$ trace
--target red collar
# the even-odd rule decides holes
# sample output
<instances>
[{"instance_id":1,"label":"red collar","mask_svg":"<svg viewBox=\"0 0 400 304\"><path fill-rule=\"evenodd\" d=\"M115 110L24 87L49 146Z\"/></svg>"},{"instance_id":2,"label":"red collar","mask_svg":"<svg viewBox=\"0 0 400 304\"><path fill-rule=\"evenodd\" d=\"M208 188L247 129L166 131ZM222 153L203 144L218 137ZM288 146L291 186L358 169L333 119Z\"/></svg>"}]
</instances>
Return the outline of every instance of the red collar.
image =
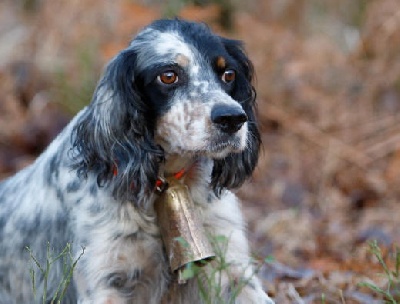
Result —
<instances>
[{"instance_id":1,"label":"red collar","mask_svg":"<svg viewBox=\"0 0 400 304\"><path fill-rule=\"evenodd\" d=\"M168 183L166 179L162 177L158 177L157 182L156 180L155 191L156 193L160 194L165 191L168 187ZM181 180L186 174L193 166L194 165L192 165L187 168L183 168L177 172L172 174L171 177L172 177L177 180ZM115 163L112 169L114 177L118 175L118 168L116 164ZM132 187L134 187L134 185L132 182Z\"/></svg>"},{"instance_id":2,"label":"red collar","mask_svg":"<svg viewBox=\"0 0 400 304\"><path fill-rule=\"evenodd\" d=\"M156 182L155 191L156 193L160 194L167 190L168 186L168 182L165 178L161 177L159 177ZM180 180L185 176L188 171L192 167L189 167L189 169L183 168L177 172L172 174L171 177L179 181Z\"/></svg>"}]
</instances>

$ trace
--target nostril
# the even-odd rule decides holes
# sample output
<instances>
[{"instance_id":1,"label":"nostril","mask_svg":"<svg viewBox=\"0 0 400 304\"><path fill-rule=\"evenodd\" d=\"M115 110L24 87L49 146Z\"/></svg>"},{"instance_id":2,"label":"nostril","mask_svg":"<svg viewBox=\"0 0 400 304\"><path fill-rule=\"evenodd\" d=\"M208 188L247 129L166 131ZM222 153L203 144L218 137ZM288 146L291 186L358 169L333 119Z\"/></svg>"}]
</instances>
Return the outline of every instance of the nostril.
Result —
<instances>
[{"instance_id":1,"label":"nostril","mask_svg":"<svg viewBox=\"0 0 400 304\"><path fill-rule=\"evenodd\" d=\"M232 126L236 126L240 128L247 120L247 118L245 114L242 114L238 115L225 115L214 117L216 118L212 121L220 127L227 128L231 127Z\"/></svg>"},{"instance_id":2,"label":"nostril","mask_svg":"<svg viewBox=\"0 0 400 304\"><path fill-rule=\"evenodd\" d=\"M222 131L226 133L232 134L238 131L248 119L246 114L241 108L237 107L222 105L218 105L213 108L211 112L211 119L214 124Z\"/></svg>"}]
</instances>

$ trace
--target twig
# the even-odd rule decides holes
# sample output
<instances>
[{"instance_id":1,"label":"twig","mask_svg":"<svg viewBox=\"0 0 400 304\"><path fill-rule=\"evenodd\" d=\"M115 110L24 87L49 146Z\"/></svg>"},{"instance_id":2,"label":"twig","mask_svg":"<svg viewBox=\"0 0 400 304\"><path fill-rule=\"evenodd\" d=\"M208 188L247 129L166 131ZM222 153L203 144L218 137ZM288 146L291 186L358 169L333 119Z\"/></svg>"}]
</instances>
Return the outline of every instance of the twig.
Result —
<instances>
[{"instance_id":1,"label":"twig","mask_svg":"<svg viewBox=\"0 0 400 304\"><path fill-rule=\"evenodd\" d=\"M332 149L338 158L340 158L361 168L366 169L368 164L370 164L373 160L366 154L352 147L332 136L323 132L312 124L306 121L289 114L281 109L277 106L272 104L266 104L265 111L259 113L259 116L264 119L270 119L278 121L285 128L291 132L300 136L317 145L322 148L325 148L332 144L336 149Z\"/></svg>"},{"instance_id":2,"label":"twig","mask_svg":"<svg viewBox=\"0 0 400 304\"><path fill-rule=\"evenodd\" d=\"M364 150L370 156L372 161L370 162L380 159L397 150L400 149L400 134L396 134Z\"/></svg>"},{"instance_id":3,"label":"twig","mask_svg":"<svg viewBox=\"0 0 400 304\"><path fill-rule=\"evenodd\" d=\"M302 299L301 298L297 291L294 287L293 284L290 283L288 286L288 294L292 299L296 301L297 304L305 304L304 300Z\"/></svg>"},{"instance_id":4,"label":"twig","mask_svg":"<svg viewBox=\"0 0 400 304\"><path fill-rule=\"evenodd\" d=\"M377 118L373 120L369 120L361 125L359 121L354 121L350 124L344 126L341 131L342 132L351 133L348 131L356 129L358 131L354 134L346 135L346 139L348 142L357 143L357 146L362 145L369 145L365 141L374 140L377 136L381 136L382 131L383 133L389 132L394 129L399 129L400 115L398 114L391 114L384 117ZM345 124L341 123L342 126Z\"/></svg>"}]
</instances>

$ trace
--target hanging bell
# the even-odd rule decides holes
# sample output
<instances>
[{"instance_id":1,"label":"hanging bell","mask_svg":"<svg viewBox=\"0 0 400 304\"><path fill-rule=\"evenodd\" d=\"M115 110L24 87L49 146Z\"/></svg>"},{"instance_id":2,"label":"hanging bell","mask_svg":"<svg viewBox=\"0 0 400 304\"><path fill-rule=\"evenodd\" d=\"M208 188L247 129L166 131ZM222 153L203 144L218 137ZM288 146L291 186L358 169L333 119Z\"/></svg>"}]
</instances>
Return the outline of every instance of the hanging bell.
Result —
<instances>
[{"instance_id":1,"label":"hanging bell","mask_svg":"<svg viewBox=\"0 0 400 304\"><path fill-rule=\"evenodd\" d=\"M167 189L162 191L155 203L155 209L157 216L161 235L169 261L170 267L172 272L178 272L179 283L186 283L182 276L182 271L185 265L191 262L197 262L201 265L201 261L206 262L212 259L215 255L212 247L205 233L203 224L196 213L195 207L187 186L179 181L169 180Z\"/></svg>"}]
</instances>

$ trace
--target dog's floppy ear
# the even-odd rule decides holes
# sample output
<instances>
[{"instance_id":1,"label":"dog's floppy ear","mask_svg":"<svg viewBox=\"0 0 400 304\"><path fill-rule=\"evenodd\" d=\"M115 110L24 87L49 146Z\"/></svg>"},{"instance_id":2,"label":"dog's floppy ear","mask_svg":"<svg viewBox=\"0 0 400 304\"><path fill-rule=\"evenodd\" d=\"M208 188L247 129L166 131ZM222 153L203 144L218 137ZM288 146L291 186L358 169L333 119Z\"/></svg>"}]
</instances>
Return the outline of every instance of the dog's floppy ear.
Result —
<instances>
[{"instance_id":1,"label":"dog's floppy ear","mask_svg":"<svg viewBox=\"0 0 400 304\"><path fill-rule=\"evenodd\" d=\"M87 176L92 173L97 177L97 181L100 186L111 186L114 198L132 200L137 204L141 204L144 200L145 196L150 194L155 184L158 173L159 165L163 157L163 151L154 142L154 122L148 119L148 105L143 101L135 84L135 75L136 55L133 50L127 49L115 57L109 64L96 90L91 103L79 118L74 129L73 145L75 160L75 168L80 176Z\"/></svg>"},{"instance_id":2,"label":"dog's floppy ear","mask_svg":"<svg viewBox=\"0 0 400 304\"><path fill-rule=\"evenodd\" d=\"M224 188L232 189L241 186L246 179L251 175L254 169L257 164L261 140L255 115L255 105L256 94L252 83L254 71L253 66L243 50L242 42L238 41L221 38L226 50L239 64L235 87L232 93L232 98L239 102L242 106L246 113L248 118L248 132L246 148L241 153L232 153L220 160L215 160L211 178L211 185L218 196Z\"/></svg>"}]
</instances>

